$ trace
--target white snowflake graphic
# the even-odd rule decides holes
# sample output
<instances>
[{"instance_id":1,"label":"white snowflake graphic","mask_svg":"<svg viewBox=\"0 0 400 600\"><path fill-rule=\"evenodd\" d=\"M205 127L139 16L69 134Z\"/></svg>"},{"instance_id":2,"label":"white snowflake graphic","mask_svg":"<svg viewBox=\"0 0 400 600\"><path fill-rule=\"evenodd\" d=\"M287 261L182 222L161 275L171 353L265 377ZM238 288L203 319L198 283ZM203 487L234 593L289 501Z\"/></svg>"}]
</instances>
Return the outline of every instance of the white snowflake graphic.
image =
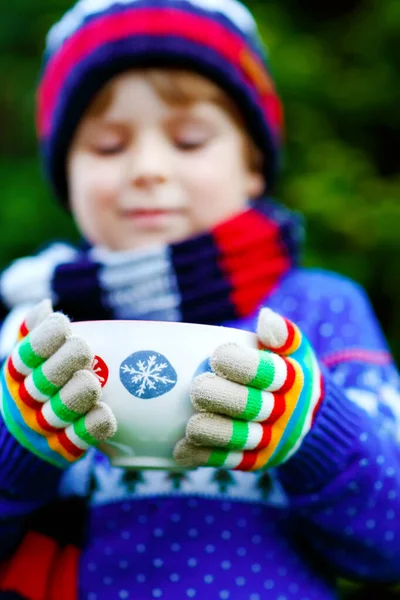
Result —
<instances>
[{"instance_id":1,"label":"white snowflake graphic","mask_svg":"<svg viewBox=\"0 0 400 600\"><path fill-rule=\"evenodd\" d=\"M175 384L176 380L169 377L164 371L171 372L171 368L168 362L157 362L157 354L151 354L144 360L140 359L136 360L134 364L126 364L121 365L121 373L128 375L131 383L135 385L135 395L140 397L147 396L149 391L171 386Z\"/></svg>"},{"instance_id":2,"label":"white snowflake graphic","mask_svg":"<svg viewBox=\"0 0 400 600\"><path fill-rule=\"evenodd\" d=\"M104 385L106 381L106 379L103 374L103 369L101 365L97 356L95 356L93 360L92 367L92 369L94 373L99 380L102 385Z\"/></svg>"}]
</instances>

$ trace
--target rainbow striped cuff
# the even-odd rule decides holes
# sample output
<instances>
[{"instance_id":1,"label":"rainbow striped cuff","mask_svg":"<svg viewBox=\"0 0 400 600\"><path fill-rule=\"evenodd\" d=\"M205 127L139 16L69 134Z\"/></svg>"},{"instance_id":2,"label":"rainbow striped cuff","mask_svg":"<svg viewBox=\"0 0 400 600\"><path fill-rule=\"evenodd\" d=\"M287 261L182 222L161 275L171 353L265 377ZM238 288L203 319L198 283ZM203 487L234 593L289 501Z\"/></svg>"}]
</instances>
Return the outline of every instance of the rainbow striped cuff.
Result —
<instances>
[{"instance_id":1,"label":"rainbow striped cuff","mask_svg":"<svg viewBox=\"0 0 400 600\"><path fill-rule=\"evenodd\" d=\"M2 399L1 408L4 421L8 429L18 442L28 450L42 459L60 468L66 468L73 462L82 457L88 448L98 443L86 429L84 423L84 419L77 419L63 428L55 427L55 420L58 426L60 418L72 416L66 413L66 408L62 403L57 391L50 400L46 394L53 384L47 381L43 374L35 378L36 387L31 394L26 388L25 381L19 382L12 377L7 363L2 369L0 381L2 392ZM47 400L45 404L43 398Z\"/></svg>"}]
</instances>

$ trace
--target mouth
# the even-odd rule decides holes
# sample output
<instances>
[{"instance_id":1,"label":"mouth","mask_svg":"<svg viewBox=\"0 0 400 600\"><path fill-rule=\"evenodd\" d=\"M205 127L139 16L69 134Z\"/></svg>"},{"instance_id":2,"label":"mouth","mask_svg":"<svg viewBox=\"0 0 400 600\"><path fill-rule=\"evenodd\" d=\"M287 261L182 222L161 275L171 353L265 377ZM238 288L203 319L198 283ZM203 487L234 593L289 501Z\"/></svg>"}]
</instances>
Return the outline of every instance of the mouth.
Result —
<instances>
[{"instance_id":1,"label":"mouth","mask_svg":"<svg viewBox=\"0 0 400 600\"><path fill-rule=\"evenodd\" d=\"M131 221L137 226L149 228L159 228L167 225L171 221L183 215L183 209L159 208L138 208L136 209L123 210L121 214L124 219Z\"/></svg>"}]
</instances>

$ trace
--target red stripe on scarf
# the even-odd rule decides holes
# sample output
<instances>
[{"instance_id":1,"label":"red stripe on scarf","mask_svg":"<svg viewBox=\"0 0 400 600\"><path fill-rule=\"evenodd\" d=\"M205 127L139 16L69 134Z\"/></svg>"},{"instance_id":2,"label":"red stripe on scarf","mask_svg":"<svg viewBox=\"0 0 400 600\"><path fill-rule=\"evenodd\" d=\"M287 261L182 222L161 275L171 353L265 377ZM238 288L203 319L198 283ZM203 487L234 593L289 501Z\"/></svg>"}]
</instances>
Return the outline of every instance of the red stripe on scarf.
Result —
<instances>
[{"instance_id":1,"label":"red stripe on scarf","mask_svg":"<svg viewBox=\"0 0 400 600\"><path fill-rule=\"evenodd\" d=\"M217 227L212 231L221 254L219 263L231 286L231 300L236 309L238 316L246 316L257 310L261 303L269 294L290 266L290 261L280 239L281 234L278 225L255 210L251 209L245 213L237 216ZM263 256L264 248L268 248L268 256Z\"/></svg>"},{"instance_id":2,"label":"red stripe on scarf","mask_svg":"<svg viewBox=\"0 0 400 600\"><path fill-rule=\"evenodd\" d=\"M19 595L25 600L78 600L78 581L80 550L75 546L69 545L61 549L56 541L40 533L30 530L26 535L12 558L0 567L0 592L12 592Z\"/></svg>"},{"instance_id":3,"label":"red stripe on scarf","mask_svg":"<svg viewBox=\"0 0 400 600\"><path fill-rule=\"evenodd\" d=\"M10 560L6 563L0 582L0 590L14 592L19 594L28 600L47 600L46 592L48 587L50 572L56 558L58 550L58 544L50 538L34 531L29 531L25 536L17 550Z\"/></svg>"},{"instance_id":4,"label":"red stripe on scarf","mask_svg":"<svg viewBox=\"0 0 400 600\"><path fill-rule=\"evenodd\" d=\"M48 600L78 600L78 582L79 564L80 552L78 548L72 545L68 545L60 551L54 568L52 571L49 585Z\"/></svg>"}]
</instances>

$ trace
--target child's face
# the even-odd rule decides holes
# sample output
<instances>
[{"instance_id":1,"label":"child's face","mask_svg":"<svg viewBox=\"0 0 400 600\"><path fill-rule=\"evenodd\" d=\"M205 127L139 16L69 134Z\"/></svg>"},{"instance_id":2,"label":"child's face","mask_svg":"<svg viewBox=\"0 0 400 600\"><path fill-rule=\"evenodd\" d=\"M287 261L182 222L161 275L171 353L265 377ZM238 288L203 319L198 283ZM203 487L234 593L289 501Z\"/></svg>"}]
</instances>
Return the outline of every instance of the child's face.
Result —
<instances>
[{"instance_id":1,"label":"child's face","mask_svg":"<svg viewBox=\"0 0 400 600\"><path fill-rule=\"evenodd\" d=\"M230 115L219 104L209 101L200 101L185 105L173 105L164 101L149 82L142 71L131 71L117 77L110 84L110 101L101 115L89 110L81 121L72 143L67 163L70 204L73 214L82 234L93 244L104 246L112 250L127 250L157 244L178 242L208 229L243 209L249 198L260 195L265 187L262 175L250 169L244 150L243 132Z\"/></svg>"}]
</instances>

